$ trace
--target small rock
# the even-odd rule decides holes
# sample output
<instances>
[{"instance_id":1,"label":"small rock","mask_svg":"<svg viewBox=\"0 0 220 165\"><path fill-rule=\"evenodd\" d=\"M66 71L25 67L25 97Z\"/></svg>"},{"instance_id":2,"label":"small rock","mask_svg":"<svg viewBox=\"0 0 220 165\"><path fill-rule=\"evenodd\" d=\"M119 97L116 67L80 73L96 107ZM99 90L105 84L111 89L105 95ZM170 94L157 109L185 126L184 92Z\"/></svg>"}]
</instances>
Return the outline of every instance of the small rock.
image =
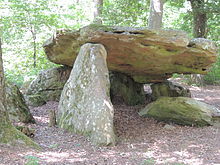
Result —
<instances>
[{"instance_id":1,"label":"small rock","mask_svg":"<svg viewBox=\"0 0 220 165\"><path fill-rule=\"evenodd\" d=\"M174 130L176 127L172 125L168 124L166 124L163 128L167 130Z\"/></svg>"},{"instance_id":2,"label":"small rock","mask_svg":"<svg viewBox=\"0 0 220 165\"><path fill-rule=\"evenodd\" d=\"M160 97L164 97L162 96L169 97L191 97L191 95L190 90L176 83L171 82L167 80L166 81L158 83L155 83L151 85L152 93L152 98L154 101Z\"/></svg>"}]
</instances>

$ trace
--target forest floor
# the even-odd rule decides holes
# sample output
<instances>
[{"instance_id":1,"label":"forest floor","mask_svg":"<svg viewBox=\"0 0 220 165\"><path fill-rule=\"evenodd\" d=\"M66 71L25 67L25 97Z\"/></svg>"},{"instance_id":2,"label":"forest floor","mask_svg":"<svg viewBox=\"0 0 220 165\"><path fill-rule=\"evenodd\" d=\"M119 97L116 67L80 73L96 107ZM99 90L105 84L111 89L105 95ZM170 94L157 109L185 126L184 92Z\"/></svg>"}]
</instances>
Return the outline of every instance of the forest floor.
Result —
<instances>
[{"instance_id":1,"label":"forest floor","mask_svg":"<svg viewBox=\"0 0 220 165\"><path fill-rule=\"evenodd\" d=\"M212 126L200 128L180 126L176 125L170 125L150 119L141 117L136 113L144 106L130 106L115 104L115 116L114 120L118 141L116 146L104 147L94 147L85 137L69 133L56 127L48 127L48 113L50 109L57 109L58 103L56 102L49 102L41 107L31 108L31 111L35 118L37 123L35 124L30 124L29 127L36 129L35 135L33 139L43 148L39 151L31 149L0 145L0 165L21 165L25 164L32 165L42 164L51 165L124 165L151 165L155 164L170 165L220 165L220 128ZM190 87L193 98L202 101L220 108L220 86L208 86L204 87Z\"/></svg>"}]
</instances>

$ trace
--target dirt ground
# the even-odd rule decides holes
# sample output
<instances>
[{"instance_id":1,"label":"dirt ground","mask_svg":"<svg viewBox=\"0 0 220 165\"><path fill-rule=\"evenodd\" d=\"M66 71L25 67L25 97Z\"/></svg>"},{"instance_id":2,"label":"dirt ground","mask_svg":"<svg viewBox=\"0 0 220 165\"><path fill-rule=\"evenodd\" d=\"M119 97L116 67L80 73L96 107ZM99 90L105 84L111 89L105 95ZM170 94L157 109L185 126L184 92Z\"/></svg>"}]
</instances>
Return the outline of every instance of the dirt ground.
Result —
<instances>
[{"instance_id":1,"label":"dirt ground","mask_svg":"<svg viewBox=\"0 0 220 165\"><path fill-rule=\"evenodd\" d=\"M24 148L0 145L0 165L21 165L25 164L34 165L91 165L152 165L156 164L169 165L220 165L220 128L214 127L213 126L201 128L187 127L175 125L170 125L160 122L159 123L151 119L143 118L139 117L137 113L143 106L137 106L131 107L118 104L114 105L115 109L115 114L114 123L116 128L117 140L117 145L113 147L94 147L85 137L69 133L56 127L48 127L48 113L50 109L57 109L58 103L56 102L48 102L46 105L35 108L31 107L31 111L38 123L29 125L29 127L36 129L35 136L33 140L39 144L42 148L40 151ZM220 109L220 86L208 86L203 88L195 87L190 87L193 97L198 100L214 105Z\"/></svg>"}]
</instances>

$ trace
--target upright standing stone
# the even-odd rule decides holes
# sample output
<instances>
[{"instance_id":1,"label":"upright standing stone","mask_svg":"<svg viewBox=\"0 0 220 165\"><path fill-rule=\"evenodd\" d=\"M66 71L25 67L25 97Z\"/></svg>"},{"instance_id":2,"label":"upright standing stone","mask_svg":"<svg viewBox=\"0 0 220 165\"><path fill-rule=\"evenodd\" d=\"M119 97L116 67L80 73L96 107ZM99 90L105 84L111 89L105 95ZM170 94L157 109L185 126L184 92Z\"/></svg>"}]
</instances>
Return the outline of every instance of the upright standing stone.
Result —
<instances>
[{"instance_id":1,"label":"upright standing stone","mask_svg":"<svg viewBox=\"0 0 220 165\"><path fill-rule=\"evenodd\" d=\"M73 132L89 136L92 142L97 145L114 145L115 141L115 137L113 129L113 119L114 111L113 106L110 100L110 96L109 92L110 88L109 75L106 62L107 53L103 45L99 44L93 44L87 43L82 46L75 62L69 78L63 89L60 100L58 110L58 125L62 128L66 129Z\"/></svg>"}]
</instances>

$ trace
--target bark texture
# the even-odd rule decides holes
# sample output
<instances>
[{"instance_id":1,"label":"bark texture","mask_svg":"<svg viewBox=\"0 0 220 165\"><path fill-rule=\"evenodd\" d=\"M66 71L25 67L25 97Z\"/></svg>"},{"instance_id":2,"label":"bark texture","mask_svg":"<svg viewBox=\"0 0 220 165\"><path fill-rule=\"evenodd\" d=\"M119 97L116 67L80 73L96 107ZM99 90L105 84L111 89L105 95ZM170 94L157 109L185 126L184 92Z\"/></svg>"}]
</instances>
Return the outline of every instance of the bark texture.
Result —
<instances>
[{"instance_id":1,"label":"bark texture","mask_svg":"<svg viewBox=\"0 0 220 165\"><path fill-rule=\"evenodd\" d=\"M207 15L204 8L205 2L204 0L189 0L191 4L193 15L193 36L197 38L206 38L207 32Z\"/></svg>"},{"instance_id":2,"label":"bark texture","mask_svg":"<svg viewBox=\"0 0 220 165\"><path fill-rule=\"evenodd\" d=\"M102 20L101 17L103 5L103 0L93 0L94 2L94 21L93 22L95 23L102 24Z\"/></svg>"},{"instance_id":3,"label":"bark texture","mask_svg":"<svg viewBox=\"0 0 220 165\"><path fill-rule=\"evenodd\" d=\"M207 15L204 8L205 8L205 1L203 0L189 0L191 4L193 15L193 36L197 38L206 38L207 34ZM204 85L204 83L203 76L199 74L193 74L192 76L191 74L191 79L192 83L194 83L198 85Z\"/></svg>"},{"instance_id":4,"label":"bark texture","mask_svg":"<svg viewBox=\"0 0 220 165\"><path fill-rule=\"evenodd\" d=\"M8 124L9 120L7 114L6 115L5 104L4 106L5 102L5 90L4 85L5 87L4 74L3 65L2 54L1 41L1 37L0 39L0 113L1 111L0 116L0 126L3 125L4 125ZM0 131L0 136L2 132L2 131L0 128L1 133Z\"/></svg>"},{"instance_id":5,"label":"bark texture","mask_svg":"<svg viewBox=\"0 0 220 165\"><path fill-rule=\"evenodd\" d=\"M150 15L148 21L148 28L151 29L160 29L162 26L163 9L163 1L161 0L151 0L150 3Z\"/></svg>"}]
</instances>

